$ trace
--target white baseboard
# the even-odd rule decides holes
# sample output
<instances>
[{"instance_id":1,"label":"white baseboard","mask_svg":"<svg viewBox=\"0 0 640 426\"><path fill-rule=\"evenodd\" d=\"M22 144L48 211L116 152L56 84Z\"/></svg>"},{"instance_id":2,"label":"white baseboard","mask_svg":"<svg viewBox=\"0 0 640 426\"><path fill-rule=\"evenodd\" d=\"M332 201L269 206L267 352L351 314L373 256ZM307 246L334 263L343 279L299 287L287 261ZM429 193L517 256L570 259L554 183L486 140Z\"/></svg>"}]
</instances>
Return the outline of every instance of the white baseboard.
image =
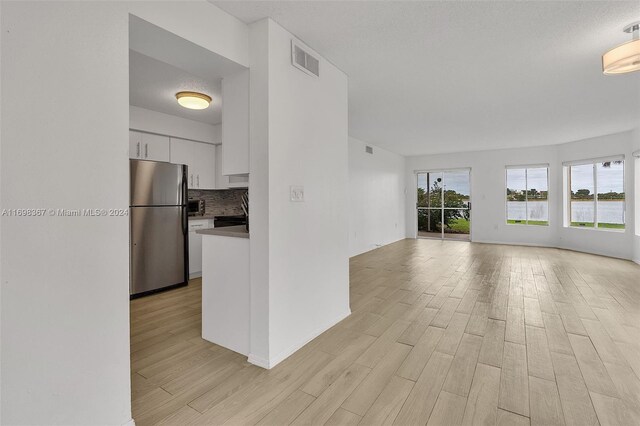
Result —
<instances>
[{"instance_id":1,"label":"white baseboard","mask_svg":"<svg viewBox=\"0 0 640 426\"><path fill-rule=\"evenodd\" d=\"M257 366L267 369L271 369L297 351L311 341L347 317L352 314L349 308L346 313L339 315L337 319L329 321L322 326L318 328L306 338L299 343L293 345L270 359L263 358L250 353L248 357L248 362Z\"/></svg>"},{"instance_id":2,"label":"white baseboard","mask_svg":"<svg viewBox=\"0 0 640 426\"><path fill-rule=\"evenodd\" d=\"M361 250L356 253L350 254L350 258L358 256L369 252L380 248L390 244L392 244L403 240L407 238L403 236L401 236L394 240L386 242L384 242L380 245L374 245L373 247L369 247L364 249L359 249Z\"/></svg>"},{"instance_id":3,"label":"white baseboard","mask_svg":"<svg viewBox=\"0 0 640 426\"><path fill-rule=\"evenodd\" d=\"M475 240L471 242L474 243L491 244L504 245L521 246L528 247L554 248L556 249L572 251L580 253L591 254L601 256L608 257L625 260L631 260L636 263L640 264L640 260L635 260L623 257L613 255L605 252L592 250L593 251L578 250L574 248L570 247L557 245L557 246L541 244L533 243L511 242L500 241L482 240Z\"/></svg>"},{"instance_id":4,"label":"white baseboard","mask_svg":"<svg viewBox=\"0 0 640 426\"><path fill-rule=\"evenodd\" d=\"M202 272L200 271L198 272L190 273L189 275L189 279L191 279L198 278L202 276Z\"/></svg>"},{"instance_id":5,"label":"white baseboard","mask_svg":"<svg viewBox=\"0 0 640 426\"><path fill-rule=\"evenodd\" d=\"M135 422L133 418L129 420L129 421L122 425L123 426L135 426Z\"/></svg>"},{"instance_id":6,"label":"white baseboard","mask_svg":"<svg viewBox=\"0 0 640 426\"><path fill-rule=\"evenodd\" d=\"M559 248L557 247L543 244L533 243L510 242L501 241L487 240L473 240L472 243L492 244L501 245L525 246L537 247L548 248Z\"/></svg>"},{"instance_id":7,"label":"white baseboard","mask_svg":"<svg viewBox=\"0 0 640 426\"><path fill-rule=\"evenodd\" d=\"M268 359L261 357L255 355L250 353L248 357L247 361L252 364L265 369L270 369L271 367Z\"/></svg>"}]
</instances>

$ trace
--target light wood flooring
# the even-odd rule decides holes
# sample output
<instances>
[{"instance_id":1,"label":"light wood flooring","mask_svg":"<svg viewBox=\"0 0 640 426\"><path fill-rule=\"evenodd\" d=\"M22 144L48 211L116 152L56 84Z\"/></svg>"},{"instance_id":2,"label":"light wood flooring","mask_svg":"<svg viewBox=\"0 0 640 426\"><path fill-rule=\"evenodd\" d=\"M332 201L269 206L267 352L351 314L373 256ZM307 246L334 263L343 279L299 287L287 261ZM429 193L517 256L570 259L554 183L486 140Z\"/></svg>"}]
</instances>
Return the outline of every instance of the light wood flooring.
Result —
<instances>
[{"instance_id":1,"label":"light wood flooring","mask_svg":"<svg viewBox=\"0 0 640 426\"><path fill-rule=\"evenodd\" d=\"M317 338L269 372L247 363L245 357L200 339L200 281L195 279L188 287L132 301L131 314L132 408L136 424L263 425L309 424L346 425L356 424L443 425L640 425L640 267L631 262L562 250L429 240L405 240L350 259L352 315Z\"/></svg>"}]
</instances>

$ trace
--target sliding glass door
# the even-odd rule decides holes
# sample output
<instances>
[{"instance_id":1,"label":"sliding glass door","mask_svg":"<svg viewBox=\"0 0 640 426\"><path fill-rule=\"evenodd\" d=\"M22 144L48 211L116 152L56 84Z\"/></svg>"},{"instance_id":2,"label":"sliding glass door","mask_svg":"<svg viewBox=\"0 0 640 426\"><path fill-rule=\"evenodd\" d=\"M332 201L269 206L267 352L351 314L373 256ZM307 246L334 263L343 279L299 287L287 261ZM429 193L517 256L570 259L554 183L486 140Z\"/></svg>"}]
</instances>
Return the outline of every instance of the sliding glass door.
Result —
<instances>
[{"instance_id":1,"label":"sliding glass door","mask_svg":"<svg viewBox=\"0 0 640 426\"><path fill-rule=\"evenodd\" d=\"M465 240L469 240L471 220L470 215L470 170L466 169L426 172L417 172L417 209L418 237L429 238Z\"/></svg>"}]
</instances>

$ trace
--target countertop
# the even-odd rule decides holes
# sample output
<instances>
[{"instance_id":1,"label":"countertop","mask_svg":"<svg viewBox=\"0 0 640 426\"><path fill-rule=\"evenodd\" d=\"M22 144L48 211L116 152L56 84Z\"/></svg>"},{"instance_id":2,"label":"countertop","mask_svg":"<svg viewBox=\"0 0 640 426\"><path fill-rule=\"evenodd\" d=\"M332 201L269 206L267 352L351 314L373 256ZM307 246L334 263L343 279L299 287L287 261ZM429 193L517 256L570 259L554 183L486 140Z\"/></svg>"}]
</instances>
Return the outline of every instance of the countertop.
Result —
<instances>
[{"instance_id":1,"label":"countertop","mask_svg":"<svg viewBox=\"0 0 640 426\"><path fill-rule=\"evenodd\" d=\"M188 219L189 221L196 220L207 220L214 219L215 217L215 215L211 214L209 215L205 215L199 216L201 215L195 216L189 216Z\"/></svg>"},{"instance_id":2,"label":"countertop","mask_svg":"<svg viewBox=\"0 0 640 426\"><path fill-rule=\"evenodd\" d=\"M235 226L216 228L197 230L196 233L204 235L213 235L230 237L245 238L249 238L249 233L247 230L245 225L239 225Z\"/></svg>"}]
</instances>

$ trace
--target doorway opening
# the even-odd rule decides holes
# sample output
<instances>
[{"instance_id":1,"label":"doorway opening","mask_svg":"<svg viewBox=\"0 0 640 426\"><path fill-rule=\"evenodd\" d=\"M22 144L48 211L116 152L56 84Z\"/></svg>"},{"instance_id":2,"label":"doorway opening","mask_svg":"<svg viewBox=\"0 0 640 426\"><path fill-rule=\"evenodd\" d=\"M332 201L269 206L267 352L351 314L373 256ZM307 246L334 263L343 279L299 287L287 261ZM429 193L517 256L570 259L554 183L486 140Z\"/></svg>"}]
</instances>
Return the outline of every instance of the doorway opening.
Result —
<instances>
[{"instance_id":1,"label":"doorway opening","mask_svg":"<svg viewBox=\"0 0 640 426\"><path fill-rule=\"evenodd\" d=\"M470 169L457 169L453 170L446 170L417 172L417 238L433 238L445 240L453 240L470 241L471 217Z\"/></svg>"}]
</instances>

